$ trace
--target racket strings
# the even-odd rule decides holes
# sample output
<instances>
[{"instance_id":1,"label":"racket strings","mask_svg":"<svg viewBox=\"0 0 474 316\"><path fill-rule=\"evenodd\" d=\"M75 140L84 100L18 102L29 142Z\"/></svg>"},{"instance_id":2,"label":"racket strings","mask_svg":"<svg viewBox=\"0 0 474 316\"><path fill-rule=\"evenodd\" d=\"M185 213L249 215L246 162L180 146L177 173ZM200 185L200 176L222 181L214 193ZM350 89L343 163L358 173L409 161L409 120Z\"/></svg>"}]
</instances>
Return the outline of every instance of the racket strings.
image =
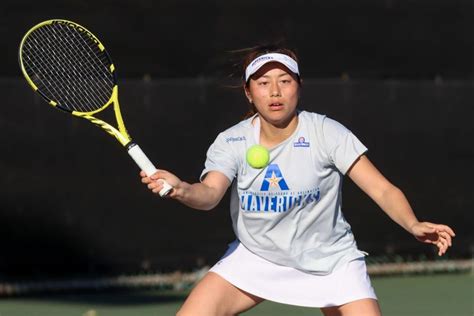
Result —
<instances>
[{"instance_id":1,"label":"racket strings","mask_svg":"<svg viewBox=\"0 0 474 316\"><path fill-rule=\"evenodd\" d=\"M80 72L76 69L76 65L80 63L76 56L67 55L63 53L65 49L63 42L57 40L56 35L54 38L55 42L51 42L50 39L42 34L49 44L48 48L48 52L54 52L51 54L43 54L41 57L47 61L51 68L50 72L46 71L49 69L44 69L45 72L43 73L48 80L45 81L58 88L57 93L61 94L61 99L65 100L67 104L71 104L74 108L74 110L78 110L74 106L76 102L74 103L71 96L75 97L77 101L81 102L88 109L94 109L90 106L96 102L89 95L88 91L84 89L80 77ZM55 78L61 78L62 85L58 86ZM55 44L59 46L61 50L53 51ZM45 29L39 30L37 31L45 33ZM69 89L64 89L65 85ZM84 93L80 93L81 90Z\"/></svg>"},{"instance_id":2,"label":"racket strings","mask_svg":"<svg viewBox=\"0 0 474 316\"><path fill-rule=\"evenodd\" d=\"M77 110L76 103L79 102L83 102L80 104L94 104L90 97L86 97L88 93L87 90L83 90L83 94L79 93L80 89L78 86L79 82L74 82L74 79L67 72L61 75L61 67L57 67L57 60L50 57L54 55L49 54L42 49L42 54L39 55L52 66L44 67L44 63L38 63L36 66L36 76L40 91L44 89L48 90L50 99L54 99L63 106L71 106L73 110ZM60 85L58 79L62 76L64 76ZM94 108L90 106L86 106L84 107L91 110ZM64 85L68 87L68 90L64 89Z\"/></svg>"},{"instance_id":3,"label":"racket strings","mask_svg":"<svg viewBox=\"0 0 474 316\"><path fill-rule=\"evenodd\" d=\"M49 69L45 69L43 63L38 62L38 56L34 56L40 54L40 58L50 59L47 53L37 40L35 34L32 34L29 39L25 44L22 56L26 69L34 83L36 84L43 93L47 90L49 96L56 95L54 92L59 88L54 80L45 79L47 80L41 79L41 74L45 77L49 77L51 73L56 73L56 69L52 65ZM46 82L51 83L48 85L43 83ZM31 47L36 47L35 51ZM50 39L45 39L48 41Z\"/></svg>"},{"instance_id":4,"label":"racket strings","mask_svg":"<svg viewBox=\"0 0 474 316\"><path fill-rule=\"evenodd\" d=\"M64 41L57 41L62 52L68 52L72 49L73 52L81 52L81 54L68 54L58 55L58 57L70 57L62 61L69 67L65 69L73 69L72 84L69 80L68 84L76 89L73 94L79 96L82 102L81 105L90 103L96 100L96 104L92 103L93 108L99 108L108 101L110 94L110 90L113 86L113 82L109 79L110 87L103 87L101 80L104 78L103 73L97 73L98 70L103 71L104 67L97 63L97 57L99 52L98 48L88 37L84 37L72 27L64 27L60 30L65 31L68 35L64 37ZM105 68L105 79L110 72ZM56 34L57 38L61 38L62 34ZM52 28L52 31L57 33L57 29ZM96 48L97 52L93 51L92 47ZM85 39L89 39L90 42L86 42ZM90 112L90 106L86 107ZM90 76L93 80L88 80ZM77 85L72 85L73 82ZM79 57L86 57L84 58L77 58ZM75 66L80 66L79 68ZM98 93L100 91L103 93Z\"/></svg>"},{"instance_id":5,"label":"racket strings","mask_svg":"<svg viewBox=\"0 0 474 316\"><path fill-rule=\"evenodd\" d=\"M99 109L109 101L116 80L110 69L111 62L105 51L101 51L96 42L83 31L79 31L74 27L57 23L49 25L45 25L33 31L25 41L22 53L22 59L26 70L32 81L37 85L39 90L64 108L81 112L89 112Z\"/></svg>"},{"instance_id":6,"label":"racket strings","mask_svg":"<svg viewBox=\"0 0 474 316\"><path fill-rule=\"evenodd\" d=\"M72 95L77 96L82 103L78 104L93 104L93 109L89 106L86 107L89 111L102 106L107 101L110 94L110 88L113 87L113 82L109 80L110 86L103 88L100 84L92 90L96 93L91 95L91 90L92 89L88 89L93 83L100 83L100 80L105 76L98 75L94 75L95 71L102 65L90 63L96 61L95 55L97 54L91 55L88 49L91 50L90 45L82 45L78 46L77 44L84 44L79 41L84 42L84 38L79 36L78 32L71 32L70 28L63 28L68 34L68 36L63 37L64 41L57 40L57 38L61 38L62 34L54 34L57 43L61 49L60 54L56 54L60 61L59 65L65 65L67 69L72 70L72 77L68 71L63 72L68 76L66 82L67 86L72 88ZM61 54L61 52L68 52L72 49L76 52L82 52L82 56L86 55L86 59L79 59L77 54ZM93 80L84 80L81 70L86 69L87 74L93 78ZM103 93L97 93L97 90L102 90ZM52 29L53 33L57 33L56 29ZM93 101L99 101L98 103L94 104ZM79 69L75 66L80 66ZM98 98L100 100L94 100Z\"/></svg>"},{"instance_id":7,"label":"racket strings","mask_svg":"<svg viewBox=\"0 0 474 316\"><path fill-rule=\"evenodd\" d=\"M95 105L95 100L90 97L87 89L84 89L80 79L80 72L76 70L75 64L78 64L78 60L73 56L69 56L56 48L54 48L55 44L59 43L56 36L39 36L45 30L38 30L37 34L30 34L36 39L34 48L38 50L34 53L39 53L39 57L43 62L37 63L36 77L40 83L47 87L49 92L56 96L54 99L63 106L67 106L71 105L73 110L79 110L74 104L90 104L83 107L89 110L94 108L90 105ZM45 41L42 44L41 40ZM52 37L53 41L50 40Z\"/></svg>"},{"instance_id":8,"label":"racket strings","mask_svg":"<svg viewBox=\"0 0 474 316\"><path fill-rule=\"evenodd\" d=\"M66 55L56 52L51 53L55 43L51 41L50 37L56 40L56 36L44 37L38 36L44 31L39 29L37 33L31 34L31 37L35 39L35 46L32 46L37 50L32 53L39 53L36 59L41 59L44 61L36 64L37 68L35 73L37 80L40 85L43 84L44 88L48 88L48 91L56 97L55 99L62 103L69 104L74 104L70 98L70 92L83 102L84 102L84 96L78 93L77 82L75 83L70 71L62 73L63 65L67 65L71 71L75 68L72 64L73 69L67 64L71 62L73 58L60 58L63 57L67 57ZM90 98L88 98L86 103L91 104ZM65 90L63 86L67 86L69 90ZM72 71L76 78L79 76ZM63 85L57 85L60 81ZM83 92L87 95L87 89ZM48 68L44 66L48 64ZM58 100L66 100L63 102ZM62 78L62 81L57 80ZM73 105L73 109L76 110L76 109ZM91 109L93 107L86 107ZM42 39L45 42L41 42Z\"/></svg>"},{"instance_id":9,"label":"racket strings","mask_svg":"<svg viewBox=\"0 0 474 316\"><path fill-rule=\"evenodd\" d=\"M93 42L91 38L87 36L82 36L82 34L78 32L72 32L72 28L67 28L66 31L70 33L71 36L77 38L79 41L69 41L70 46L76 46L75 49L84 49L83 52L89 57L83 60L87 65L94 79L92 83L96 83L97 85L97 89L102 90L103 94L98 96L103 96L102 103L103 104L107 102L114 84L113 78L110 72L110 64L109 59L105 56L105 52L101 52L97 45ZM84 81L84 85L89 86L92 82ZM81 39L83 46L79 47L76 44L81 44ZM97 72L100 68L101 72Z\"/></svg>"}]
</instances>

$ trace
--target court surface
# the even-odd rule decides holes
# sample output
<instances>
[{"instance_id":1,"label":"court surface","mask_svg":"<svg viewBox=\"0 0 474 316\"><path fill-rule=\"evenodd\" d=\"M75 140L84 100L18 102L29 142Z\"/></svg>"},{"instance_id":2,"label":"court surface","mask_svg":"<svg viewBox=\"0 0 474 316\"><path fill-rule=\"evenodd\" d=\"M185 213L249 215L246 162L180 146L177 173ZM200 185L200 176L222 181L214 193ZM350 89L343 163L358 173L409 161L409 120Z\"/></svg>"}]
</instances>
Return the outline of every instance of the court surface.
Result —
<instances>
[{"instance_id":1,"label":"court surface","mask_svg":"<svg viewBox=\"0 0 474 316\"><path fill-rule=\"evenodd\" d=\"M24 297L0 298L0 316L26 316L30 315L67 316L71 315L86 316L124 316L173 315L185 298L186 293L161 292L152 290L144 291L123 291L88 292L69 294L54 294ZM470 274L452 274L413 276L382 277L372 278L381 305L384 316L474 316L474 274ZM264 302L252 310L241 315L250 316L284 316L321 315L318 309L300 308L269 302Z\"/></svg>"}]
</instances>

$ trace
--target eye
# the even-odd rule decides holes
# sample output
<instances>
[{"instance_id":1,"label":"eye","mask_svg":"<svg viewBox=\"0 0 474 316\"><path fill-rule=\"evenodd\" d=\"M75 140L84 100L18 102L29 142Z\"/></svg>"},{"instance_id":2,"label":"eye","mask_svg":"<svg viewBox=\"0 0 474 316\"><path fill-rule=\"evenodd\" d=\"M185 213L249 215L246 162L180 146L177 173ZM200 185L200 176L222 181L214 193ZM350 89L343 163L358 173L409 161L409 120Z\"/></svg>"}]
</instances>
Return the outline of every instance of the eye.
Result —
<instances>
[{"instance_id":1,"label":"eye","mask_svg":"<svg viewBox=\"0 0 474 316\"><path fill-rule=\"evenodd\" d=\"M258 83L259 86L264 86L268 84L268 81L261 81L259 82Z\"/></svg>"}]
</instances>

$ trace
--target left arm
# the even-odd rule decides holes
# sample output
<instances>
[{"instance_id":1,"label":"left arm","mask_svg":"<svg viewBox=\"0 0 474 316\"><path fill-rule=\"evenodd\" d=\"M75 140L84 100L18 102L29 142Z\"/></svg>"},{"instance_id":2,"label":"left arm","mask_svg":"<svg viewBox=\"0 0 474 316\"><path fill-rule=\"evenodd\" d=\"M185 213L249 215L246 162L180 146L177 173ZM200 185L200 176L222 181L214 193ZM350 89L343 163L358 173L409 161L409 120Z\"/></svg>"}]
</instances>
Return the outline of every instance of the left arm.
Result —
<instances>
[{"instance_id":1,"label":"left arm","mask_svg":"<svg viewBox=\"0 0 474 316\"><path fill-rule=\"evenodd\" d=\"M419 222L403 192L387 180L376 168L365 155L362 155L353 165L347 173L357 186L363 191L393 220L407 231L415 236L419 241L436 245L438 248L438 255L443 255L452 244L452 239L455 235L452 229L445 225L426 222Z\"/></svg>"}]
</instances>

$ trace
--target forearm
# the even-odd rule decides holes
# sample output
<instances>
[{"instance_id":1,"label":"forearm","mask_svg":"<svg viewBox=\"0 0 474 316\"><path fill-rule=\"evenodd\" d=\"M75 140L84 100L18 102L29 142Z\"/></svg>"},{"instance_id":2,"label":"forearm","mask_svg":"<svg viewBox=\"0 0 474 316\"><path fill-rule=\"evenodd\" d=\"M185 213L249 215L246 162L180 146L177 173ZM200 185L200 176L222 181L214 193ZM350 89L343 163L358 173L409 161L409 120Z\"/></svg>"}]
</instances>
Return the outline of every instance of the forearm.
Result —
<instances>
[{"instance_id":1,"label":"forearm","mask_svg":"<svg viewBox=\"0 0 474 316\"><path fill-rule=\"evenodd\" d=\"M356 161L348 173L351 178L368 196L373 199L389 217L409 232L412 233L412 226L418 222L418 221L408 201L402 191L392 184L378 171L365 155L362 155L358 161Z\"/></svg>"},{"instance_id":2,"label":"forearm","mask_svg":"<svg viewBox=\"0 0 474 316\"><path fill-rule=\"evenodd\" d=\"M411 229L413 225L417 223L418 221L410 205L403 192L399 189L393 185L389 185L380 195L380 196L374 199L375 201L386 214L393 220L401 226L406 230L411 233Z\"/></svg>"},{"instance_id":3,"label":"forearm","mask_svg":"<svg viewBox=\"0 0 474 316\"><path fill-rule=\"evenodd\" d=\"M164 170L157 170L154 174L149 177L142 171L140 174L142 178L142 183L146 184L147 186L153 193L158 194L163 187L161 179L166 181L174 188L168 196L168 197L176 200L192 208L203 210L209 210L215 207L220 202L231 182L225 175L217 171L209 171L202 182L191 184L181 180L173 174Z\"/></svg>"},{"instance_id":4,"label":"forearm","mask_svg":"<svg viewBox=\"0 0 474 316\"><path fill-rule=\"evenodd\" d=\"M210 210L214 208L219 202L221 198L219 191L203 183L198 183L190 184L183 181L179 185L175 190L171 197L177 200L185 205L195 209L204 210Z\"/></svg>"}]
</instances>

